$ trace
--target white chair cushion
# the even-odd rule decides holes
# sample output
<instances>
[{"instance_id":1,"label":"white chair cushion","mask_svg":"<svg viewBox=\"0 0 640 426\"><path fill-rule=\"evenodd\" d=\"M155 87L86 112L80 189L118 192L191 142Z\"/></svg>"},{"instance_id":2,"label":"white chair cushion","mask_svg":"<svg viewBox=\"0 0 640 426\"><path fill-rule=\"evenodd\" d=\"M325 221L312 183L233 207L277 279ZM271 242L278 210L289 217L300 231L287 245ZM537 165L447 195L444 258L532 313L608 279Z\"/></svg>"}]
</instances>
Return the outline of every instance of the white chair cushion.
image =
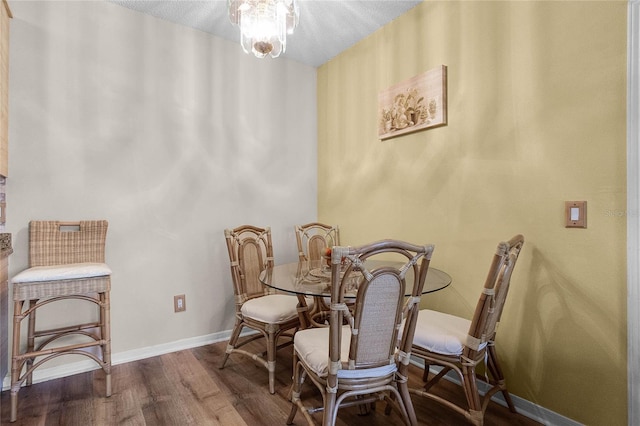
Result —
<instances>
[{"instance_id":1,"label":"white chair cushion","mask_svg":"<svg viewBox=\"0 0 640 426\"><path fill-rule=\"evenodd\" d=\"M298 331L294 337L294 349L298 354L299 359L307 365L314 373L320 377L326 377L328 374L329 350L329 327L322 328L313 328ZM367 369L349 370L345 368L338 371L338 378L359 378L380 377L385 376L397 370L397 365L394 363L385 366ZM343 366L347 366L351 335L351 328L346 324L342 329L340 358Z\"/></svg>"},{"instance_id":2,"label":"white chair cushion","mask_svg":"<svg viewBox=\"0 0 640 426\"><path fill-rule=\"evenodd\" d=\"M243 316L267 323L275 324L284 322L298 316L297 307L298 301L297 297L280 294L272 294L248 300L242 305L241 310Z\"/></svg>"},{"instance_id":3,"label":"white chair cushion","mask_svg":"<svg viewBox=\"0 0 640 426\"><path fill-rule=\"evenodd\" d=\"M413 344L421 347L433 352L445 355L461 355L466 341L471 323L469 320L448 314L430 310L420 310L418 316ZM480 344L480 349L485 347L486 343Z\"/></svg>"},{"instance_id":4,"label":"white chair cushion","mask_svg":"<svg viewBox=\"0 0 640 426\"><path fill-rule=\"evenodd\" d=\"M46 266L41 266L29 268L19 273L12 278L12 283L19 283L42 282L77 279L97 277L110 276L112 272L110 268L105 263L77 263L73 264L69 264Z\"/></svg>"}]
</instances>

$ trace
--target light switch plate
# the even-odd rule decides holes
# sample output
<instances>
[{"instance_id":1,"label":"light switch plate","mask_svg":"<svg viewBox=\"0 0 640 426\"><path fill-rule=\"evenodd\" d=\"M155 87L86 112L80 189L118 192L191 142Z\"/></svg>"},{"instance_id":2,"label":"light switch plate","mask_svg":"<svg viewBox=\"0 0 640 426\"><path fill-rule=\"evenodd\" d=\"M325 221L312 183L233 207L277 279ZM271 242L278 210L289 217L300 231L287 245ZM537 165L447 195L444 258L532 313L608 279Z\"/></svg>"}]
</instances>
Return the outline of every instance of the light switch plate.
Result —
<instances>
[{"instance_id":1,"label":"light switch plate","mask_svg":"<svg viewBox=\"0 0 640 426\"><path fill-rule=\"evenodd\" d=\"M587 228L587 201L565 201L565 227L570 228Z\"/></svg>"},{"instance_id":2,"label":"light switch plate","mask_svg":"<svg viewBox=\"0 0 640 426\"><path fill-rule=\"evenodd\" d=\"M184 294L180 295L178 295L174 296L174 312L181 312L186 311L186 299Z\"/></svg>"}]
</instances>

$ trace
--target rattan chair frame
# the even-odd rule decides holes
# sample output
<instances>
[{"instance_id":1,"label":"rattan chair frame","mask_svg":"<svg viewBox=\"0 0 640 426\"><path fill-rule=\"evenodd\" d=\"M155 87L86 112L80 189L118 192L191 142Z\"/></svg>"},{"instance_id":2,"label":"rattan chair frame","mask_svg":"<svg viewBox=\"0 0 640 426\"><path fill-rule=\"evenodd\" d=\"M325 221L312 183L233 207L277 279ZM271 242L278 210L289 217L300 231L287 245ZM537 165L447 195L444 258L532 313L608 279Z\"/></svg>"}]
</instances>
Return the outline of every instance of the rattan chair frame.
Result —
<instances>
[{"instance_id":1,"label":"rattan chair frame","mask_svg":"<svg viewBox=\"0 0 640 426\"><path fill-rule=\"evenodd\" d=\"M331 258L331 301L330 322L328 331L329 345L328 353L329 363L328 375L322 377L306 364L303 357L294 349L293 362L294 377L291 392L292 408L286 424L291 424L299 408L309 424L316 424L312 414L319 411L323 413L322 425L334 425L339 408L356 405L362 406L384 398L396 408L407 424L416 425L417 421L407 386L408 367L412 340L421 296L433 250L433 245L419 246L396 240L384 240L354 248L333 246ZM303 404L301 388L307 376L323 396L323 407L311 407ZM385 256L395 252L406 259L403 267L384 266L371 270L367 269L366 260L379 255ZM351 333L348 362L344 363L340 360L342 327L345 323L350 325ZM360 274L355 306L353 313L345 303L344 293L353 283L353 274ZM411 297L405 298L405 274L411 270L415 278ZM364 376L349 378L340 375L340 370L359 370ZM381 374L374 369L395 364L395 370ZM397 339L404 320L404 327L401 340Z\"/></svg>"},{"instance_id":2,"label":"rattan chair frame","mask_svg":"<svg viewBox=\"0 0 640 426\"><path fill-rule=\"evenodd\" d=\"M340 240L339 229L337 225L329 225L317 222L294 226L299 256L299 261L321 260L324 254L323 250L329 247L340 245Z\"/></svg>"},{"instance_id":3,"label":"rattan chair frame","mask_svg":"<svg viewBox=\"0 0 640 426\"><path fill-rule=\"evenodd\" d=\"M324 261L325 249L340 245L340 235L338 225L330 225L318 222L307 223L307 224L294 226L299 257L299 262L316 261ZM313 306L308 312L309 323L315 326L319 326L328 322L328 316L330 297L316 297Z\"/></svg>"},{"instance_id":4,"label":"rattan chair frame","mask_svg":"<svg viewBox=\"0 0 640 426\"><path fill-rule=\"evenodd\" d=\"M411 393L431 399L462 414L473 425L483 425L485 411L492 396L497 392L501 392L511 412L517 412L507 389L506 383L495 348L496 328L500 320L510 285L511 276L524 243L524 236L517 235L506 242L499 242L473 316L466 341L461 355L457 356L442 355L414 344L412 348L412 354L425 362L423 377L425 383L423 389L410 389ZM464 390L467 405L463 406L446 399L429 390L451 370L456 373ZM486 381L490 387L481 398L478 388L477 380ZM429 370L431 365L442 366L441 371L429 379ZM487 375L483 376L477 373L477 366L485 364Z\"/></svg>"},{"instance_id":5,"label":"rattan chair frame","mask_svg":"<svg viewBox=\"0 0 640 426\"><path fill-rule=\"evenodd\" d=\"M11 391L11 423L17 419L18 393L23 384L32 385L34 370L46 362L57 357L70 354L86 356L96 362L105 373L106 396L111 396L111 378L110 275L96 277L30 282L13 282L14 316L12 346ZM46 221L30 221L29 226L29 267L62 265L82 263L105 263L105 246L108 223L105 219L74 222ZM38 329L36 325L36 312L40 307L64 300L80 300L95 304L98 309L98 320L94 322L75 324L53 329ZM89 338L84 342L65 344L61 341L59 346L50 347L49 344L72 335L81 335ZM21 336L22 322L27 318L27 344L24 353L21 349ZM99 347L99 354L92 353L94 347Z\"/></svg>"},{"instance_id":6,"label":"rattan chair frame","mask_svg":"<svg viewBox=\"0 0 640 426\"><path fill-rule=\"evenodd\" d=\"M270 294L274 291L262 285L259 281L259 275L266 267L273 267L274 262L272 240L270 227L263 228L250 225L243 225L232 229L225 229L224 233L230 262L230 267L235 299L235 323L220 368L223 369L231 353L235 353L252 358L267 369L269 377L269 390L271 394L275 394L275 379L276 353L280 348L292 344L293 336L301 324L298 316L289 320L279 323L268 323L244 316L242 312L242 306L249 300ZM248 343L262 337L266 338L266 360L263 353L255 353L240 348ZM240 334L245 327L259 332L241 338ZM277 344L280 338L287 338L286 342L281 345Z\"/></svg>"}]
</instances>

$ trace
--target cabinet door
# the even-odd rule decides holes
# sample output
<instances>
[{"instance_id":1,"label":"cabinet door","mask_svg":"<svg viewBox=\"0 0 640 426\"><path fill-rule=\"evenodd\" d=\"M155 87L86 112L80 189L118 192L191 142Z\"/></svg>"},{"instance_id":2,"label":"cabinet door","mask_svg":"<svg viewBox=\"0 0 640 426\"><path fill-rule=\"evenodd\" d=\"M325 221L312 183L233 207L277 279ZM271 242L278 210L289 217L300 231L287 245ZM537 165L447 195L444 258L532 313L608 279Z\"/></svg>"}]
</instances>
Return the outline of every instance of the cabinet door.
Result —
<instances>
[{"instance_id":1,"label":"cabinet door","mask_svg":"<svg viewBox=\"0 0 640 426\"><path fill-rule=\"evenodd\" d=\"M2 0L0 7L0 175L4 176L8 176L8 111L9 69L9 21L11 14L6 0Z\"/></svg>"}]
</instances>

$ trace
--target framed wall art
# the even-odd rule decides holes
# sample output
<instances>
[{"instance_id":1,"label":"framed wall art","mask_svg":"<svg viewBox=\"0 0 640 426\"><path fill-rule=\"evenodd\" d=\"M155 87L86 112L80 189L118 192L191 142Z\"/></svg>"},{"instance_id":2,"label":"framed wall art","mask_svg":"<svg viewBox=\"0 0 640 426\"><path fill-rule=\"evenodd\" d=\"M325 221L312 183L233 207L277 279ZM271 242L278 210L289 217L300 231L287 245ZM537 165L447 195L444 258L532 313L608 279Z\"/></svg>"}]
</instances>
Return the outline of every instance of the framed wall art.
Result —
<instances>
[{"instance_id":1,"label":"framed wall art","mask_svg":"<svg viewBox=\"0 0 640 426\"><path fill-rule=\"evenodd\" d=\"M392 86L379 93L378 100L378 137L382 140L425 129L446 125L447 121L447 68L444 64L438 67L413 77L405 81Z\"/></svg>"}]
</instances>

